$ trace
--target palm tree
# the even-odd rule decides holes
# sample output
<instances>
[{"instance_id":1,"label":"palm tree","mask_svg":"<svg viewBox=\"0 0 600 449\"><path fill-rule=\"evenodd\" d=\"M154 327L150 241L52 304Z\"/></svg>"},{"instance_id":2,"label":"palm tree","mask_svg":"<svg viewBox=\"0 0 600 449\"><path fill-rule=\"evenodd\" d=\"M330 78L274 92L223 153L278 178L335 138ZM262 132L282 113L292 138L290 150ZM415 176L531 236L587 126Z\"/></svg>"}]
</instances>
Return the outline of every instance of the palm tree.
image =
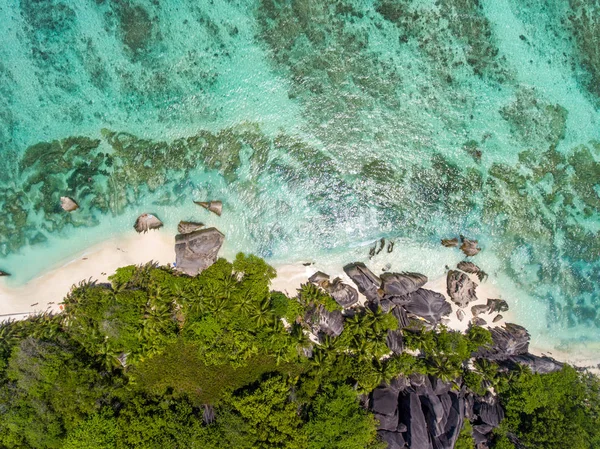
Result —
<instances>
[{"instance_id":1,"label":"palm tree","mask_svg":"<svg viewBox=\"0 0 600 449\"><path fill-rule=\"evenodd\" d=\"M250 316L258 327L267 325L270 321L271 322L274 316L270 308L270 302L269 298L265 298L259 305L254 307L250 314Z\"/></svg>"}]
</instances>

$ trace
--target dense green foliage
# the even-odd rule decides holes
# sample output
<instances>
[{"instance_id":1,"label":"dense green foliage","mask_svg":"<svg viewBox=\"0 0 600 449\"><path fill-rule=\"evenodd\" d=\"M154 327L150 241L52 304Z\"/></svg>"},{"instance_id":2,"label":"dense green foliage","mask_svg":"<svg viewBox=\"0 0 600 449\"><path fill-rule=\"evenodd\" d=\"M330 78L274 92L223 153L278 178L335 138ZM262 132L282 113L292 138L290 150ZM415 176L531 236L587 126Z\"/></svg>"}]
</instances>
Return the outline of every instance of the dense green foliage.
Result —
<instances>
[{"instance_id":1,"label":"dense green foliage","mask_svg":"<svg viewBox=\"0 0 600 449\"><path fill-rule=\"evenodd\" d=\"M465 335L442 327L434 331L424 329L422 322L413 320L401 333L409 352L392 355L385 342L390 331L397 331L398 322L392 314L360 307L345 319L343 331L337 338L321 334L317 345L307 337L314 329L313 315L320 310L338 313L339 305L321 289L305 283L294 298L269 290L275 271L260 258L239 254L232 263L222 259L194 278L152 265L122 267L110 278L111 284L80 283L64 300L64 314L42 315L0 326L0 448L103 448L299 448L375 448L386 447L377 437L375 417L362 407L359 396L402 374L425 373L469 388L478 395L492 387L500 393L508 415L496 434L496 448L512 447L515 438L530 447L547 448L573 443L570 447L585 448L598 444L599 412L599 384L595 378L584 378L572 369L546 376L533 375L525 370L513 374L484 359L468 363L474 350L491 342L489 331L473 326ZM456 447L473 448L470 423L466 423Z\"/></svg>"},{"instance_id":2,"label":"dense green foliage","mask_svg":"<svg viewBox=\"0 0 600 449\"><path fill-rule=\"evenodd\" d=\"M513 448L509 437L516 436L521 443L528 447L539 449L547 449L561 447L567 447L575 449L600 448L600 380L592 375L583 375L567 365L562 371L543 375L530 373L526 370L514 376L502 391L501 396L506 413L506 418L497 431L498 435L496 449Z\"/></svg>"}]
</instances>

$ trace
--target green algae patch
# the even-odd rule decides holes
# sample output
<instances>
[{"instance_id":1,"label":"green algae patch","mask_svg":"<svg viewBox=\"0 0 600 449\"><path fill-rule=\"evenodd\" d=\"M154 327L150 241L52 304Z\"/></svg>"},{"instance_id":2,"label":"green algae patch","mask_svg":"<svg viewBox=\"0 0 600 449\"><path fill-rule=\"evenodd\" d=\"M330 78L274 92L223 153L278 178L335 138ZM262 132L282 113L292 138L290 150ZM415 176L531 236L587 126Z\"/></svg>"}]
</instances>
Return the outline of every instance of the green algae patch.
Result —
<instances>
[{"instance_id":1,"label":"green algae patch","mask_svg":"<svg viewBox=\"0 0 600 449\"><path fill-rule=\"evenodd\" d=\"M516 100L500 109L500 114L509 124L513 135L526 147L531 147L542 143L547 146L555 146L564 138L566 130L567 110L558 104L549 104L538 97L534 89L528 88L523 88L516 92Z\"/></svg>"}]
</instances>

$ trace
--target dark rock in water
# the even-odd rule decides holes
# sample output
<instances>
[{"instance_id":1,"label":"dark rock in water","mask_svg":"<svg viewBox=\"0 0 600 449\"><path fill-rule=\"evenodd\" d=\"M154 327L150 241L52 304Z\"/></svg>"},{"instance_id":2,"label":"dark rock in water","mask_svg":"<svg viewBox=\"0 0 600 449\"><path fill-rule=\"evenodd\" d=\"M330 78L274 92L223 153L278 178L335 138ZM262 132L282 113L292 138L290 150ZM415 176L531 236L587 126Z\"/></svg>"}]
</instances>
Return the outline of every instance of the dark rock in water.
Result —
<instances>
[{"instance_id":1,"label":"dark rock in water","mask_svg":"<svg viewBox=\"0 0 600 449\"><path fill-rule=\"evenodd\" d=\"M410 319L409 319L405 309L401 307L396 307L396 308L392 310L392 315L394 315L398 321L398 329L402 329L410 325Z\"/></svg>"},{"instance_id":2,"label":"dark rock in water","mask_svg":"<svg viewBox=\"0 0 600 449\"><path fill-rule=\"evenodd\" d=\"M386 339L386 343L388 347L393 353L397 354L401 354L404 348L403 341L403 337L401 331L389 330L388 331Z\"/></svg>"},{"instance_id":3,"label":"dark rock in water","mask_svg":"<svg viewBox=\"0 0 600 449\"><path fill-rule=\"evenodd\" d=\"M546 374L562 370L563 364L550 357L544 356L538 356L528 353L526 353L509 357L509 358L501 362L501 364L510 368L510 369L514 369L516 364L525 365L529 367L533 373Z\"/></svg>"},{"instance_id":4,"label":"dark rock in water","mask_svg":"<svg viewBox=\"0 0 600 449\"><path fill-rule=\"evenodd\" d=\"M490 348L482 348L476 353L476 357L486 358L492 360L501 360L506 359L511 356L523 354L527 353L529 344L530 335L524 327L511 323L507 323L502 327L495 327L490 330L493 342Z\"/></svg>"},{"instance_id":5,"label":"dark rock in water","mask_svg":"<svg viewBox=\"0 0 600 449\"><path fill-rule=\"evenodd\" d=\"M180 221L178 225L178 233L181 234L187 234L195 231L200 229L204 227L203 223L196 222Z\"/></svg>"},{"instance_id":6,"label":"dark rock in water","mask_svg":"<svg viewBox=\"0 0 600 449\"><path fill-rule=\"evenodd\" d=\"M212 201L204 202L194 201L194 203L214 213L218 216L221 216L222 212L222 202L220 201Z\"/></svg>"},{"instance_id":7,"label":"dark rock in water","mask_svg":"<svg viewBox=\"0 0 600 449\"><path fill-rule=\"evenodd\" d=\"M402 435L402 433L396 432L383 431L379 431L378 433L383 441L387 443L387 449L406 449L405 441Z\"/></svg>"},{"instance_id":8,"label":"dark rock in water","mask_svg":"<svg viewBox=\"0 0 600 449\"><path fill-rule=\"evenodd\" d=\"M392 253L394 248L395 243L394 241L390 241L388 242L387 253Z\"/></svg>"},{"instance_id":9,"label":"dark rock in water","mask_svg":"<svg viewBox=\"0 0 600 449\"><path fill-rule=\"evenodd\" d=\"M385 246L385 239L383 238L381 238L379 242L379 246L375 253L377 255L382 251Z\"/></svg>"},{"instance_id":10,"label":"dark rock in water","mask_svg":"<svg viewBox=\"0 0 600 449\"><path fill-rule=\"evenodd\" d=\"M460 270L470 274L476 274L480 272L481 271L479 267L473 263L465 261L462 261L458 263L457 268Z\"/></svg>"},{"instance_id":11,"label":"dark rock in water","mask_svg":"<svg viewBox=\"0 0 600 449\"><path fill-rule=\"evenodd\" d=\"M153 214L146 213L139 216L136 221L134 225L135 230L139 233L145 233L149 230L158 229L163 226L163 223Z\"/></svg>"},{"instance_id":12,"label":"dark rock in water","mask_svg":"<svg viewBox=\"0 0 600 449\"><path fill-rule=\"evenodd\" d=\"M344 272L348 275L357 286L359 292L363 294L368 300L373 300L379 297L377 291L381 286L381 279L373 273L362 263L354 263L347 265L343 268Z\"/></svg>"},{"instance_id":13,"label":"dark rock in water","mask_svg":"<svg viewBox=\"0 0 600 449\"><path fill-rule=\"evenodd\" d=\"M222 245L225 237L220 231L214 228L201 229L188 234L181 234L176 236L176 243L175 247L176 259L176 268L185 273L192 276L196 275L211 265L216 261L218 252Z\"/></svg>"},{"instance_id":14,"label":"dark rock in water","mask_svg":"<svg viewBox=\"0 0 600 449\"><path fill-rule=\"evenodd\" d=\"M71 212L76 210L80 207L78 205L72 198L68 197L62 197L60 198L61 204L61 208L67 212Z\"/></svg>"},{"instance_id":15,"label":"dark rock in water","mask_svg":"<svg viewBox=\"0 0 600 449\"><path fill-rule=\"evenodd\" d=\"M372 392L371 407L374 412L378 414L392 416L396 415L398 407L398 402L399 390L387 387L385 388L377 388Z\"/></svg>"},{"instance_id":16,"label":"dark rock in water","mask_svg":"<svg viewBox=\"0 0 600 449\"><path fill-rule=\"evenodd\" d=\"M451 239L443 239L441 240L441 244L446 247L457 247L459 242L458 238L455 238Z\"/></svg>"},{"instance_id":17,"label":"dark rock in water","mask_svg":"<svg viewBox=\"0 0 600 449\"><path fill-rule=\"evenodd\" d=\"M346 308L350 307L358 302L358 292L352 287L348 285L343 283L338 277L334 281L324 286L325 289L331 296L341 307Z\"/></svg>"},{"instance_id":18,"label":"dark rock in water","mask_svg":"<svg viewBox=\"0 0 600 449\"><path fill-rule=\"evenodd\" d=\"M0 277L9 276L11 276L10 273L0 270Z\"/></svg>"},{"instance_id":19,"label":"dark rock in water","mask_svg":"<svg viewBox=\"0 0 600 449\"><path fill-rule=\"evenodd\" d=\"M402 393L399 399L399 412L400 422L406 425L407 429L407 440L408 446L412 449L431 449L431 444L429 434L427 430L427 425L419 397L416 393L410 393L406 394Z\"/></svg>"},{"instance_id":20,"label":"dark rock in water","mask_svg":"<svg viewBox=\"0 0 600 449\"><path fill-rule=\"evenodd\" d=\"M451 305L446 300L442 294L421 288L405 296L410 300L403 306L405 310L428 321L432 324L437 324L443 316L449 315L452 311Z\"/></svg>"},{"instance_id":21,"label":"dark rock in water","mask_svg":"<svg viewBox=\"0 0 600 449\"><path fill-rule=\"evenodd\" d=\"M497 315L493 318L492 322L495 323L503 319L503 316L499 314Z\"/></svg>"},{"instance_id":22,"label":"dark rock in water","mask_svg":"<svg viewBox=\"0 0 600 449\"><path fill-rule=\"evenodd\" d=\"M312 275L308 278L309 282L310 282L314 284L320 285L320 283L324 281L328 281L330 278L330 276L320 271L318 271Z\"/></svg>"},{"instance_id":23,"label":"dark rock in water","mask_svg":"<svg viewBox=\"0 0 600 449\"><path fill-rule=\"evenodd\" d=\"M447 291L452 301L462 308L466 307L469 303L477 300L475 292L476 284L464 273L454 270L450 270L447 275Z\"/></svg>"},{"instance_id":24,"label":"dark rock in water","mask_svg":"<svg viewBox=\"0 0 600 449\"><path fill-rule=\"evenodd\" d=\"M471 307L471 311L473 315L475 317L481 314L490 312L489 311L489 309L488 305L476 305Z\"/></svg>"},{"instance_id":25,"label":"dark rock in water","mask_svg":"<svg viewBox=\"0 0 600 449\"><path fill-rule=\"evenodd\" d=\"M417 290L427 282L427 277L418 273L405 272L403 273L385 273L381 275L381 279L382 283L381 287L385 295L392 296L404 296Z\"/></svg>"},{"instance_id":26,"label":"dark rock in water","mask_svg":"<svg viewBox=\"0 0 600 449\"><path fill-rule=\"evenodd\" d=\"M462 309L458 309L456 314L458 319L458 320L462 322L465 317L465 313Z\"/></svg>"},{"instance_id":27,"label":"dark rock in water","mask_svg":"<svg viewBox=\"0 0 600 449\"><path fill-rule=\"evenodd\" d=\"M492 312L505 312L509 310L509 307L506 301L501 299L488 299L487 301L487 305L491 313Z\"/></svg>"},{"instance_id":28,"label":"dark rock in water","mask_svg":"<svg viewBox=\"0 0 600 449\"><path fill-rule=\"evenodd\" d=\"M477 254L482 250L477 246L478 242L477 240L471 240L461 236L461 239L462 243L460 248L465 255L469 257L473 256Z\"/></svg>"},{"instance_id":29,"label":"dark rock in water","mask_svg":"<svg viewBox=\"0 0 600 449\"><path fill-rule=\"evenodd\" d=\"M478 317L474 317L472 320L472 324L476 326L483 326L487 325L487 321L482 318Z\"/></svg>"}]
</instances>

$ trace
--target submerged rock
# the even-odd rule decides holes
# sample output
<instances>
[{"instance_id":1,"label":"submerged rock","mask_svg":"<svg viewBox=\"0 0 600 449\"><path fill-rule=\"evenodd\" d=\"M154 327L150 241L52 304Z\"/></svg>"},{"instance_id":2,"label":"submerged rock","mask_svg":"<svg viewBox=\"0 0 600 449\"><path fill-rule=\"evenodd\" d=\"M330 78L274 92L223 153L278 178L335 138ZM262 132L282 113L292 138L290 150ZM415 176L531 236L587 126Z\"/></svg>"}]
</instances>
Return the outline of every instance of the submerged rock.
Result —
<instances>
[{"instance_id":1,"label":"submerged rock","mask_svg":"<svg viewBox=\"0 0 600 449\"><path fill-rule=\"evenodd\" d=\"M68 197L61 197L60 200L62 209L68 212L71 212L76 210L80 207L78 205L72 198Z\"/></svg>"},{"instance_id":2,"label":"submerged rock","mask_svg":"<svg viewBox=\"0 0 600 449\"><path fill-rule=\"evenodd\" d=\"M218 216L221 216L222 212L222 202L220 201L212 201L204 202L194 201L194 203L214 213Z\"/></svg>"},{"instance_id":3,"label":"submerged rock","mask_svg":"<svg viewBox=\"0 0 600 449\"><path fill-rule=\"evenodd\" d=\"M213 227L212 228L202 229L186 234L180 234L176 236L176 243L175 247L176 259L176 268L181 271L189 275L194 276L210 266L216 261L218 252L223 243L225 236L219 231Z\"/></svg>"},{"instance_id":4,"label":"submerged rock","mask_svg":"<svg viewBox=\"0 0 600 449\"><path fill-rule=\"evenodd\" d=\"M11 276L10 273L0 270L0 277L9 276Z\"/></svg>"},{"instance_id":5,"label":"submerged rock","mask_svg":"<svg viewBox=\"0 0 600 449\"><path fill-rule=\"evenodd\" d=\"M136 221L134 225L135 230L139 233L145 233L153 229L158 229L164 225L155 215L146 213L139 216Z\"/></svg>"},{"instance_id":6,"label":"submerged rock","mask_svg":"<svg viewBox=\"0 0 600 449\"><path fill-rule=\"evenodd\" d=\"M441 244L446 247L457 247L459 242L458 238L455 238L451 239L443 239L441 240Z\"/></svg>"},{"instance_id":7,"label":"submerged rock","mask_svg":"<svg viewBox=\"0 0 600 449\"><path fill-rule=\"evenodd\" d=\"M187 234L195 231L204 227L203 223L196 222L180 221L178 225L178 233L181 234Z\"/></svg>"},{"instance_id":8,"label":"submerged rock","mask_svg":"<svg viewBox=\"0 0 600 449\"><path fill-rule=\"evenodd\" d=\"M383 273L381 276L381 281L382 283L381 288L386 296L404 296L417 290L427 282L427 278L424 274L409 272L405 272L401 273Z\"/></svg>"},{"instance_id":9,"label":"submerged rock","mask_svg":"<svg viewBox=\"0 0 600 449\"><path fill-rule=\"evenodd\" d=\"M450 270L447 275L447 291L452 301L462 308L466 307L471 302L478 301L475 292L476 284L464 273L454 270Z\"/></svg>"},{"instance_id":10,"label":"submerged rock","mask_svg":"<svg viewBox=\"0 0 600 449\"><path fill-rule=\"evenodd\" d=\"M449 315L452 311L451 305L446 300L442 294L429 290L420 288L420 289L405 296L409 301L403 306L407 312L411 313L426 320L432 324L438 324L443 316Z\"/></svg>"},{"instance_id":11,"label":"submerged rock","mask_svg":"<svg viewBox=\"0 0 600 449\"><path fill-rule=\"evenodd\" d=\"M473 256L477 254L481 251L481 248L477 247L478 241L476 240L471 240L461 236L461 238L462 244L460 248L466 256Z\"/></svg>"},{"instance_id":12,"label":"submerged rock","mask_svg":"<svg viewBox=\"0 0 600 449\"><path fill-rule=\"evenodd\" d=\"M378 289L380 289L382 280L377 276L362 263L357 262L355 263L349 264L343 267L344 272L348 275L357 286L359 292L365 296L369 300L374 300L378 298Z\"/></svg>"}]
</instances>

